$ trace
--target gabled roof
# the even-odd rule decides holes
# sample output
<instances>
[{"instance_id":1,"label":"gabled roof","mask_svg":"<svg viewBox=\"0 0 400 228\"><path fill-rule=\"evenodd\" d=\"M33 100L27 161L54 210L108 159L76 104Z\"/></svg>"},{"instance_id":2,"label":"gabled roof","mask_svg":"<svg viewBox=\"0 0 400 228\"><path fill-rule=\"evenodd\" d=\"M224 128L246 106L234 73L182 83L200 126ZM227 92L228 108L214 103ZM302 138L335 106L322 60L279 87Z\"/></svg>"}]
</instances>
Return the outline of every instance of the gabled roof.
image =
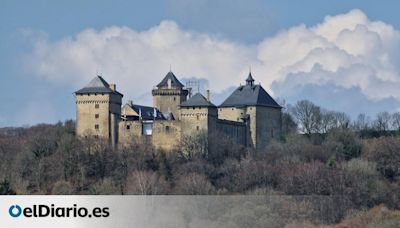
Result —
<instances>
[{"instance_id":1,"label":"gabled roof","mask_svg":"<svg viewBox=\"0 0 400 228\"><path fill-rule=\"evenodd\" d=\"M176 77L171 71L167 73L167 74L164 78L157 86L158 87L168 87L168 80L171 80L171 87L174 87L183 88L184 86Z\"/></svg>"},{"instance_id":2,"label":"gabled roof","mask_svg":"<svg viewBox=\"0 0 400 228\"><path fill-rule=\"evenodd\" d=\"M182 105L179 106L184 107L216 107L213 103L209 102L202 94L198 93L197 93L186 101L180 104Z\"/></svg>"},{"instance_id":3,"label":"gabled roof","mask_svg":"<svg viewBox=\"0 0 400 228\"><path fill-rule=\"evenodd\" d=\"M264 89L261 85L253 85L253 78L249 75L247 84L243 86L239 86L219 107L230 107L253 106L262 106L278 108L282 108Z\"/></svg>"},{"instance_id":4,"label":"gabled roof","mask_svg":"<svg viewBox=\"0 0 400 228\"><path fill-rule=\"evenodd\" d=\"M153 120L154 118L154 107L138 105L127 103L122 108L121 115L122 117L126 115L128 117L132 116L139 117L139 113L141 114L141 118L144 120ZM157 109L156 110L157 115L155 119L158 120L165 120L165 118L161 112Z\"/></svg>"},{"instance_id":5,"label":"gabled roof","mask_svg":"<svg viewBox=\"0 0 400 228\"><path fill-rule=\"evenodd\" d=\"M97 93L114 93L123 96L122 94L116 91L114 91L111 89L109 84L100 76L97 76L91 80L85 87L75 92L77 94Z\"/></svg>"}]
</instances>

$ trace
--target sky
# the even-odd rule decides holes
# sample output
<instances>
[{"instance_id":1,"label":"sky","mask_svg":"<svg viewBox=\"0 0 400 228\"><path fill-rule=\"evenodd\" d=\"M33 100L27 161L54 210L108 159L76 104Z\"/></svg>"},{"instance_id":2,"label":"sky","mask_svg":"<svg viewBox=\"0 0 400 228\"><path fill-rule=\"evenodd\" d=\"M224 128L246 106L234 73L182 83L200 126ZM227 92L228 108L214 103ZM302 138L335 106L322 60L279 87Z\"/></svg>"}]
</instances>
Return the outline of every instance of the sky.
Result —
<instances>
[{"instance_id":1,"label":"sky","mask_svg":"<svg viewBox=\"0 0 400 228\"><path fill-rule=\"evenodd\" d=\"M110 83L116 83L119 91L124 94L123 103L130 99L139 104L151 105L151 90L171 69L181 81L196 80L201 81L201 90L210 89L212 101L218 106L246 78L250 67L254 78L274 97L292 104L301 99L307 99L327 109L347 112L353 119L361 112L373 117L380 111L400 112L400 18L398 1L353 1L345 0L331 1L307 0L303 1L233 0L164 0L141 1L113 0L76 0L62 1L40 0L31 1L13 0L0 0L0 9L0 127L17 126L28 126L40 123L53 123L75 118L75 105L73 92L81 88L99 73Z\"/></svg>"}]
</instances>

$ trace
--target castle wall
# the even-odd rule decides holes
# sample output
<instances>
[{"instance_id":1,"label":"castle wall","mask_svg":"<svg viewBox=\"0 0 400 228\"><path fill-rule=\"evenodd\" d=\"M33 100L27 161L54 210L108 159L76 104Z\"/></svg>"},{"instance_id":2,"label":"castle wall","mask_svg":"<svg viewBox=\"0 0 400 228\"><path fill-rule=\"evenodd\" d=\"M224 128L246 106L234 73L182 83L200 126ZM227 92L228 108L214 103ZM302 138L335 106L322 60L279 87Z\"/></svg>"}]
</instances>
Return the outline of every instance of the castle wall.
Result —
<instances>
[{"instance_id":1,"label":"castle wall","mask_svg":"<svg viewBox=\"0 0 400 228\"><path fill-rule=\"evenodd\" d=\"M246 114L249 115L248 126L249 124L249 136L250 140L248 142L248 146L258 149L258 139L257 135L259 132L259 130L257 126L258 121L260 120L257 115L257 111L258 107L254 106L250 106L246 107Z\"/></svg>"},{"instance_id":2,"label":"castle wall","mask_svg":"<svg viewBox=\"0 0 400 228\"><path fill-rule=\"evenodd\" d=\"M210 133L215 132L216 128L216 122L218 115L217 108L201 107L182 107L180 111L181 112L182 130L183 134L187 134L188 135L193 134L202 130Z\"/></svg>"},{"instance_id":3,"label":"castle wall","mask_svg":"<svg viewBox=\"0 0 400 228\"><path fill-rule=\"evenodd\" d=\"M92 95L76 95L76 131L78 136L94 135L105 139L109 139L110 135L110 126L109 107L110 109L109 100L109 94L100 95L102 94ZM98 105L98 107L95 106Z\"/></svg>"},{"instance_id":4,"label":"castle wall","mask_svg":"<svg viewBox=\"0 0 400 228\"><path fill-rule=\"evenodd\" d=\"M273 140L279 140L281 136L282 132L281 126L282 118L281 109L275 108L258 106L256 110L257 120L256 125L257 135L256 142L256 146L257 150L264 150L267 145Z\"/></svg>"},{"instance_id":5,"label":"castle wall","mask_svg":"<svg viewBox=\"0 0 400 228\"><path fill-rule=\"evenodd\" d=\"M123 145L125 144L134 143L138 143L140 139L141 141L142 129L142 123L139 121L120 121L119 124L119 143Z\"/></svg>"},{"instance_id":6,"label":"castle wall","mask_svg":"<svg viewBox=\"0 0 400 228\"><path fill-rule=\"evenodd\" d=\"M246 108L245 108L227 107L223 107L225 108L218 108L218 118L221 119L235 121L243 121L240 119L241 115L246 113Z\"/></svg>"},{"instance_id":7,"label":"castle wall","mask_svg":"<svg viewBox=\"0 0 400 228\"><path fill-rule=\"evenodd\" d=\"M242 121L241 116L245 114L249 115L249 119L248 123L249 127L249 131L247 133L247 146L251 147L255 147L259 151L263 150L273 139L279 139L282 133L281 126L282 117L281 116L281 110L277 108L266 107L262 106L249 106L241 108L231 107L218 108L219 119L235 121Z\"/></svg>"},{"instance_id":8,"label":"castle wall","mask_svg":"<svg viewBox=\"0 0 400 228\"><path fill-rule=\"evenodd\" d=\"M153 124L153 129L152 142L154 147L166 150L171 150L179 146L181 141L181 129L182 129L180 121L173 121L164 120L160 121L155 121Z\"/></svg>"},{"instance_id":9,"label":"castle wall","mask_svg":"<svg viewBox=\"0 0 400 228\"><path fill-rule=\"evenodd\" d=\"M218 119L216 122L217 133L217 137L227 137L231 139L234 142L240 145L246 145L246 141L247 127L245 123L226 120L222 120Z\"/></svg>"},{"instance_id":10,"label":"castle wall","mask_svg":"<svg viewBox=\"0 0 400 228\"><path fill-rule=\"evenodd\" d=\"M183 90L179 89L155 89L152 91L153 97L153 107L155 107L159 109L163 114L168 114L169 111L171 111L175 118L175 119L179 119L179 105L186 100L188 92L187 90Z\"/></svg>"},{"instance_id":11,"label":"castle wall","mask_svg":"<svg viewBox=\"0 0 400 228\"><path fill-rule=\"evenodd\" d=\"M158 120L152 122L152 135L143 135L143 121L121 121L119 124L119 143L123 145L131 143L151 143L154 147L167 150L171 150L179 146L181 137L181 121Z\"/></svg>"},{"instance_id":12,"label":"castle wall","mask_svg":"<svg viewBox=\"0 0 400 228\"><path fill-rule=\"evenodd\" d=\"M78 136L84 136L91 135L109 140L112 146L116 146L118 139L118 123L120 119L121 105L121 101L122 97L118 95L112 94L99 94L94 93L90 94L76 94L76 118L77 116L76 131Z\"/></svg>"}]
</instances>

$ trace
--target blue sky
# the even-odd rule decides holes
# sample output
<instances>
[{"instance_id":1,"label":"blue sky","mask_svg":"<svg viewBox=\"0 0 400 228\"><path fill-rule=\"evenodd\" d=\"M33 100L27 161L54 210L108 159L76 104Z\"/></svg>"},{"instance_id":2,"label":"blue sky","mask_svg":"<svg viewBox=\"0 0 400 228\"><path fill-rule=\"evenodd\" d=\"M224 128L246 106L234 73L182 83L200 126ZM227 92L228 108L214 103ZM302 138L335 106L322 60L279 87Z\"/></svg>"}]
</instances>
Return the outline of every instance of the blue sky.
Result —
<instances>
[{"instance_id":1,"label":"blue sky","mask_svg":"<svg viewBox=\"0 0 400 228\"><path fill-rule=\"evenodd\" d=\"M43 122L53 123L76 117L72 92L81 87L93 76L98 68L102 69L106 79L121 85L122 93L140 103L149 103L151 85L162 79L171 63L175 73L182 78L194 77L204 79L212 89L217 105L240 81L240 77L244 78L249 65L254 65L254 75L271 93L292 103L299 99L309 99L326 108L346 111L353 116L362 111L372 116L382 110L395 111L400 107L399 98L395 91L399 77L397 55L390 52L391 47L397 48L397 32L400 28L399 2L395 1L340 1L240 1L236 0L224 1L201 0L197 1L172 0L160 1L93 1L59 1L41 0L35 1L1 0L0 5L0 96L0 127L30 125ZM366 30L375 32L379 26L369 22L381 21L387 26L392 26L395 34L386 39L386 32L379 33L377 50L368 50L361 60L355 58L352 65L329 66L342 59L320 63L324 66L319 71L317 63L304 74L295 70L276 78L267 68L273 62L268 54L280 52L274 44L286 45L285 40L300 33L302 37L319 24L323 24L326 15L343 15L348 18L342 23L352 23L367 16ZM85 58L88 52L79 41L90 45L90 36L96 39L116 32L123 35L123 41L129 37L137 39L155 39L172 57L164 63L165 56L157 53L158 48L144 53L140 45L144 43L127 43L132 53L139 53L131 58L135 69L130 69L130 53L114 51L121 48L123 44L106 45L108 55L99 61L83 59L82 64L90 63L87 70L82 70L82 66L67 59L64 46L75 48ZM367 58L374 51L389 59L390 64L380 63L373 69L357 68L358 65L374 65L374 61ZM351 73L355 74L371 74L365 83L354 83L355 78L337 80ZM129 68L124 71L105 64L111 54L118 60L127 61L118 68ZM216 49L220 51L208 55L195 47L210 44L210 39L213 44L210 50ZM191 55L198 56L184 67L185 63L179 57L185 49L194 52L184 58L189 61ZM340 51L326 52L313 57L323 59L327 56L340 55ZM290 63L280 63L284 69L305 69ZM296 62L306 65L313 56L301 56ZM348 49L344 41L337 45L351 54L360 50ZM354 31L352 38L366 29L353 27L348 31ZM170 35L171 31L190 38L184 39ZM168 47L170 40L183 42ZM382 45L389 50L382 53L378 50ZM321 47L317 46L309 52L316 53ZM139 57L150 53L141 63ZM292 85L295 80L307 83ZM348 13L354 9L358 9L362 12ZM386 94L376 96L382 89ZM228 59L225 63L219 58ZM328 44L323 49L330 49ZM229 76L218 76L225 73ZM59 64L65 60L65 65ZM305 27L299 28L302 23Z\"/></svg>"}]
</instances>

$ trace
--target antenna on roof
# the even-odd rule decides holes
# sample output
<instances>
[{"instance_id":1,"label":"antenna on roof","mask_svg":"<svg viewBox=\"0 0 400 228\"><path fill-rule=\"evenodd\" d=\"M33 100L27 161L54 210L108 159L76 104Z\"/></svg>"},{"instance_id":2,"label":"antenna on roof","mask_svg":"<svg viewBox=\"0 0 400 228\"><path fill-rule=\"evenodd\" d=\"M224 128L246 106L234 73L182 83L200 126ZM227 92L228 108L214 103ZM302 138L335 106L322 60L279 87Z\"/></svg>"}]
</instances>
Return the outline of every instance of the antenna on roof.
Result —
<instances>
[{"instance_id":1,"label":"antenna on roof","mask_svg":"<svg viewBox=\"0 0 400 228\"><path fill-rule=\"evenodd\" d=\"M249 72L251 75L251 65L249 65Z\"/></svg>"},{"instance_id":2,"label":"antenna on roof","mask_svg":"<svg viewBox=\"0 0 400 228\"><path fill-rule=\"evenodd\" d=\"M189 99L192 95L192 92L193 88L197 88L197 91L199 94L200 90L200 82L197 80L188 80L186 83L186 87L189 91Z\"/></svg>"},{"instance_id":3,"label":"antenna on roof","mask_svg":"<svg viewBox=\"0 0 400 228\"><path fill-rule=\"evenodd\" d=\"M170 63L170 67L169 72L172 72L172 65Z\"/></svg>"}]
</instances>

